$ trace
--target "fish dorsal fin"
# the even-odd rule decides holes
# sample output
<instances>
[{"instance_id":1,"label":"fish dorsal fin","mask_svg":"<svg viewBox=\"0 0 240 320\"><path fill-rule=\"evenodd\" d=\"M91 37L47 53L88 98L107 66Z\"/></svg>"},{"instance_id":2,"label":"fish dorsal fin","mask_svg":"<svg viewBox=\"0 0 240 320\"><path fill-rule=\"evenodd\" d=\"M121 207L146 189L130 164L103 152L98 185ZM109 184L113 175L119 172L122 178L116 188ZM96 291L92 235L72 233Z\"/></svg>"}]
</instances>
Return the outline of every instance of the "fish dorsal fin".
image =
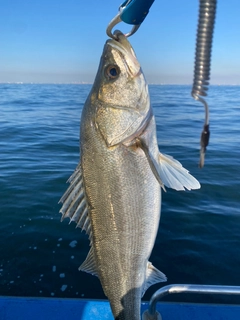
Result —
<instances>
[{"instance_id":1,"label":"fish dorsal fin","mask_svg":"<svg viewBox=\"0 0 240 320\"><path fill-rule=\"evenodd\" d=\"M143 296L146 290L152 285L160 282L164 282L167 281L167 277L163 273L153 266L151 262L148 261L147 266L146 275L146 279L142 292L142 296Z\"/></svg>"},{"instance_id":2,"label":"fish dorsal fin","mask_svg":"<svg viewBox=\"0 0 240 320\"><path fill-rule=\"evenodd\" d=\"M62 213L62 217L61 222L65 218L70 218L70 224L72 221L76 222L77 226L86 231L89 237L91 243L91 226L89 217L88 212L87 203L85 195L83 180L81 166L80 162L74 172L68 180L70 183L70 185L60 200L62 204L62 208L60 209L60 213Z\"/></svg>"},{"instance_id":3,"label":"fish dorsal fin","mask_svg":"<svg viewBox=\"0 0 240 320\"><path fill-rule=\"evenodd\" d=\"M93 248L91 247L86 259L85 260L79 268L80 271L83 271L89 273L93 275L98 276L96 265L93 252Z\"/></svg>"},{"instance_id":4,"label":"fish dorsal fin","mask_svg":"<svg viewBox=\"0 0 240 320\"><path fill-rule=\"evenodd\" d=\"M144 152L146 156L153 173L163 189L165 190L164 185L169 188L171 188L179 191L187 189L188 190L195 189L199 189L200 185L198 181L189 173L189 171L184 168L180 162L176 160L172 157L158 152L154 156L151 152L144 138L138 140L138 144Z\"/></svg>"}]
</instances>

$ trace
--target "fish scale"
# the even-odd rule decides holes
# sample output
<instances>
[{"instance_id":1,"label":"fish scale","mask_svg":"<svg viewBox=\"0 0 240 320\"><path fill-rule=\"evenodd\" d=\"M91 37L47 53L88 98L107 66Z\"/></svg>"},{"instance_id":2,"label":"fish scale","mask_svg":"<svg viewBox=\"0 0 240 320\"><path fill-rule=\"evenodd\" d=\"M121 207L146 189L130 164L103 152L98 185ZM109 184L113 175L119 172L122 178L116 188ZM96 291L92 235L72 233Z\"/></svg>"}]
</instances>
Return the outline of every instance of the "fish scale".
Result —
<instances>
[{"instance_id":1,"label":"fish scale","mask_svg":"<svg viewBox=\"0 0 240 320\"><path fill-rule=\"evenodd\" d=\"M130 290L135 291L136 307L132 308L125 303L125 313L130 314L132 319L139 319L139 315L131 315L130 311L135 313L139 308L147 265L147 261L152 249L155 240L160 214L160 186L153 174L144 153L141 149L135 152L123 145L109 149L102 141L102 137L96 129L88 126L89 119L84 117L81 136L84 140L84 130L91 130L91 139L86 142L92 147L86 151L83 144L83 152L82 162L84 182L90 181L89 186L85 184L86 192L89 196L91 207L96 208L91 215L93 239L95 243L94 250L96 257L96 263L99 267L99 276L104 292L110 301L115 314L123 313L123 308L120 302L123 297L127 295ZM93 164L89 161L93 152L99 154L98 161ZM101 188L92 188L92 180L101 182ZM140 266L142 271L136 272ZM136 194L136 189L142 197ZM147 212L151 215L146 218ZM157 226L153 229L153 223ZM141 274L140 278L135 276ZM151 229L151 236L148 234ZM155 198L155 207L153 205Z\"/></svg>"},{"instance_id":2,"label":"fish scale","mask_svg":"<svg viewBox=\"0 0 240 320\"><path fill-rule=\"evenodd\" d=\"M166 186L177 190L196 189L200 187L198 181L188 173L179 162L172 158L159 152L156 134L156 124L150 104L148 89L140 65L130 44L122 32L116 31L116 40L108 40L105 45L96 77L91 91L87 99L82 112L80 134L80 160L77 169L70 179L70 186L61 199L63 205L61 210L62 218L68 217L73 221L78 222L78 226L85 230L89 236L91 246L87 257L79 269L99 277L103 290L110 302L114 318L120 320L140 320L140 312L141 298L146 290L153 284L166 280L166 276L148 261L153 248L159 225L161 202L161 187ZM79 202L83 194L84 201Z\"/></svg>"}]
</instances>

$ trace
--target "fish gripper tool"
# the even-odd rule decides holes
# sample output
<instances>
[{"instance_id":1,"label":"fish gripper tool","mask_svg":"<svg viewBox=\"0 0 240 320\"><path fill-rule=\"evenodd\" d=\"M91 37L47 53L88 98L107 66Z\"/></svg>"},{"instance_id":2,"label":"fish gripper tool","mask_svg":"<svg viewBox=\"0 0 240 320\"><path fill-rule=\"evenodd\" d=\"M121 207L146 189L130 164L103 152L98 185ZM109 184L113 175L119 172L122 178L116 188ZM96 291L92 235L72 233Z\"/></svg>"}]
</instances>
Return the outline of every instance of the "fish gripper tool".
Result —
<instances>
[{"instance_id":1,"label":"fish gripper tool","mask_svg":"<svg viewBox=\"0 0 240 320\"><path fill-rule=\"evenodd\" d=\"M195 61L194 77L192 90L191 94L194 99L200 101L204 105L205 109L205 121L201 137L200 145L201 145L199 166L201 169L204 165L204 163L206 148L209 142L210 133L209 128L209 108L207 102L200 96L207 96L207 92L209 83L210 75L211 58L211 54L213 35L216 12L217 0L199 0L199 14L197 36L196 42Z\"/></svg>"}]
</instances>

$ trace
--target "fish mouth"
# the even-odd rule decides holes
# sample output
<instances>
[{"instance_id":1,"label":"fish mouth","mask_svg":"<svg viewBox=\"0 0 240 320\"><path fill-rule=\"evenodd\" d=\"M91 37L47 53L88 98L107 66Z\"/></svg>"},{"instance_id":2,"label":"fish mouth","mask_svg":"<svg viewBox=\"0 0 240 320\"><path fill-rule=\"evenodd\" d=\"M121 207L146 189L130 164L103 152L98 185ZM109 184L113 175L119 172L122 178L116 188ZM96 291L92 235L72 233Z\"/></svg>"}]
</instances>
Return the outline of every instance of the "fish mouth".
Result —
<instances>
[{"instance_id":1,"label":"fish mouth","mask_svg":"<svg viewBox=\"0 0 240 320\"><path fill-rule=\"evenodd\" d=\"M126 36L120 31L116 30L113 34L117 37L115 39L111 39L107 40L106 44L116 50L117 50L125 64L126 66L126 63L131 74L135 77L142 73L141 68L134 51Z\"/></svg>"},{"instance_id":2,"label":"fish mouth","mask_svg":"<svg viewBox=\"0 0 240 320\"><path fill-rule=\"evenodd\" d=\"M117 30L114 32L115 38L116 39L109 39L106 43L117 49L120 51L123 51L123 53L132 55L135 59L136 61L137 59L135 53L132 47L127 38L121 31Z\"/></svg>"}]
</instances>

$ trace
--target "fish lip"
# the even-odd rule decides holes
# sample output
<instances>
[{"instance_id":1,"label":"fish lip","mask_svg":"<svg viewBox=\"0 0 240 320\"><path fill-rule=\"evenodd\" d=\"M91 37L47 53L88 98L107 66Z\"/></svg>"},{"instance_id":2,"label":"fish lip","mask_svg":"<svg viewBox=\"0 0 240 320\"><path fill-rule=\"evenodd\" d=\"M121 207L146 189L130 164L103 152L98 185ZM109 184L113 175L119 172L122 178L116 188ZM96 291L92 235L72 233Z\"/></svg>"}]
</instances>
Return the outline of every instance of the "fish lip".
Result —
<instances>
[{"instance_id":1,"label":"fish lip","mask_svg":"<svg viewBox=\"0 0 240 320\"><path fill-rule=\"evenodd\" d=\"M116 49L124 54L126 54L131 55L134 59L134 60L138 61L137 60L136 56L131 46L129 48L131 49L129 50L124 46L125 45L120 42L122 41L118 41L113 39L108 39L110 40L107 40L106 44L111 46L112 47Z\"/></svg>"}]
</instances>

